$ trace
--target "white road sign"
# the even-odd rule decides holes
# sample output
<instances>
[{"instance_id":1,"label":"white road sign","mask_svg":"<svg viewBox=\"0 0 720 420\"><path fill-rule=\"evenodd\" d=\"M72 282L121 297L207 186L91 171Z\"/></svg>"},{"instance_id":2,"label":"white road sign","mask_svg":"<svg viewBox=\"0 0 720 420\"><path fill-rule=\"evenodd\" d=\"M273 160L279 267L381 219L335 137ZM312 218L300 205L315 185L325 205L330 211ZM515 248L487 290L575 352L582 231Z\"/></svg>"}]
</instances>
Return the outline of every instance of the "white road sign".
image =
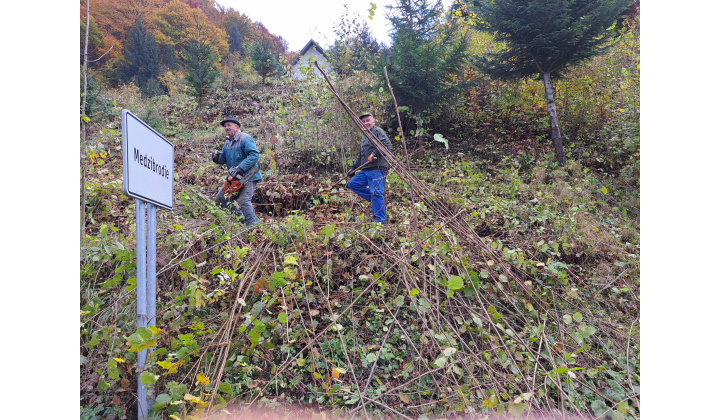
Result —
<instances>
[{"instance_id":1,"label":"white road sign","mask_svg":"<svg viewBox=\"0 0 720 420\"><path fill-rule=\"evenodd\" d=\"M136 116L127 110L122 110L123 159L123 190L126 195L151 203L163 208L171 210L173 205L174 145Z\"/></svg>"}]
</instances>

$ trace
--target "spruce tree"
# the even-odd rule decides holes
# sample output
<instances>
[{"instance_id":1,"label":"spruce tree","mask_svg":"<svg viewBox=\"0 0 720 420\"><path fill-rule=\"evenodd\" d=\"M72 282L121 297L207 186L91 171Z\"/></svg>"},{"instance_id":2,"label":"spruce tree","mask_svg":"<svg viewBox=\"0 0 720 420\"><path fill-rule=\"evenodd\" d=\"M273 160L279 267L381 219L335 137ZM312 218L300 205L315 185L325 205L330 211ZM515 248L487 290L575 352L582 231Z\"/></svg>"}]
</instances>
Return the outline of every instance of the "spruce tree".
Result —
<instances>
[{"instance_id":1,"label":"spruce tree","mask_svg":"<svg viewBox=\"0 0 720 420\"><path fill-rule=\"evenodd\" d=\"M128 43L123 52L123 57L116 70L116 76L122 82L127 83L132 81L139 87L144 94L154 95L160 93L160 88L157 78L160 72L160 61L158 51L158 46L154 36L147 31L140 17L138 16L132 26L128 34Z\"/></svg>"},{"instance_id":2,"label":"spruce tree","mask_svg":"<svg viewBox=\"0 0 720 420\"><path fill-rule=\"evenodd\" d=\"M220 58L212 49L207 40L197 38L189 40L182 53L182 58L186 73L185 80L190 94L195 97L199 107L202 103L205 96L209 93L220 73L215 67Z\"/></svg>"},{"instance_id":3,"label":"spruce tree","mask_svg":"<svg viewBox=\"0 0 720 420\"><path fill-rule=\"evenodd\" d=\"M388 76L399 105L409 107L412 118L416 124L415 135L422 141L422 122L427 116L428 112L441 105L460 90L457 84L446 82L454 75L459 75L466 60L467 39L455 23L446 21L443 17L441 0L396 0L396 6L389 6L388 18L392 24L391 37L392 44L387 60Z\"/></svg>"},{"instance_id":4,"label":"spruce tree","mask_svg":"<svg viewBox=\"0 0 720 420\"><path fill-rule=\"evenodd\" d=\"M479 58L477 62L479 68L490 76L501 79L513 79L537 75L544 84L556 159L559 164L564 165L565 160L551 77L560 77L571 67L605 51L615 33L612 28L619 17L627 8L630 0L475 0L473 8L479 15L481 28L494 34L496 39L503 43L502 50Z\"/></svg>"},{"instance_id":5,"label":"spruce tree","mask_svg":"<svg viewBox=\"0 0 720 420\"><path fill-rule=\"evenodd\" d=\"M277 55L273 49L270 41L264 38L252 43L250 47L250 52L249 54L253 68L256 70L261 77L264 84L267 78L278 73L282 68L277 57Z\"/></svg>"},{"instance_id":6,"label":"spruce tree","mask_svg":"<svg viewBox=\"0 0 720 420\"><path fill-rule=\"evenodd\" d=\"M244 56L245 54L243 47L243 41L242 36L236 24L233 22L228 32L229 42L229 53L239 52L240 56Z\"/></svg>"}]
</instances>

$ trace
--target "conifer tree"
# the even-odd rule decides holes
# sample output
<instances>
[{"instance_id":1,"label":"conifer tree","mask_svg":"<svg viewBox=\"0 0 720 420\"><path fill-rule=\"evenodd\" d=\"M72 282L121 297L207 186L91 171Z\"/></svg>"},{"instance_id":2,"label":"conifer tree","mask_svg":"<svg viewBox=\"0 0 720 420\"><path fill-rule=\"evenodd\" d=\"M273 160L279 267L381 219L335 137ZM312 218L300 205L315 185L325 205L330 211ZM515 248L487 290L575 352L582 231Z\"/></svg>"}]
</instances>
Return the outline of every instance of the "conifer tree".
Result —
<instances>
[{"instance_id":1,"label":"conifer tree","mask_svg":"<svg viewBox=\"0 0 720 420\"><path fill-rule=\"evenodd\" d=\"M611 28L627 7L630 0L475 0L473 8L479 15L481 28L495 34L496 39L503 43L502 51L478 58L478 68L491 76L501 79L512 79L538 75L544 84L557 163L564 165L565 160L551 77L561 77L564 71L587 59L604 52L615 33Z\"/></svg>"},{"instance_id":2,"label":"conifer tree","mask_svg":"<svg viewBox=\"0 0 720 420\"><path fill-rule=\"evenodd\" d=\"M409 107L412 118L416 124L415 134L421 143L423 117L427 112L440 105L459 91L459 85L446 82L449 78L460 73L466 59L467 39L456 24L443 19L441 0L396 0L396 6L389 6L388 18L392 24L391 37L392 45L389 52L388 76L399 105Z\"/></svg>"},{"instance_id":3,"label":"conifer tree","mask_svg":"<svg viewBox=\"0 0 720 420\"><path fill-rule=\"evenodd\" d=\"M160 61L158 51L158 46L153 35L147 31L140 17L138 16L132 26L128 35L128 44L124 50L122 59L116 70L116 76L122 82L126 83L132 81L139 87L144 94L154 95L160 93L160 86L157 80L160 70Z\"/></svg>"},{"instance_id":4,"label":"conifer tree","mask_svg":"<svg viewBox=\"0 0 720 420\"><path fill-rule=\"evenodd\" d=\"M199 107L202 103L205 96L209 93L221 72L215 67L220 58L218 54L213 51L208 41L198 37L188 41L182 53L183 62L186 71L185 80L191 95L195 97Z\"/></svg>"},{"instance_id":5,"label":"conifer tree","mask_svg":"<svg viewBox=\"0 0 720 420\"><path fill-rule=\"evenodd\" d=\"M243 43L242 36L236 24L232 23L230 28L228 32L229 42L229 53L239 52L241 56L244 56Z\"/></svg>"},{"instance_id":6,"label":"conifer tree","mask_svg":"<svg viewBox=\"0 0 720 420\"><path fill-rule=\"evenodd\" d=\"M264 38L252 43L250 47L250 52L249 54L253 68L256 70L261 77L264 84L267 78L278 73L282 67L279 62L277 55L273 49L270 41Z\"/></svg>"}]
</instances>

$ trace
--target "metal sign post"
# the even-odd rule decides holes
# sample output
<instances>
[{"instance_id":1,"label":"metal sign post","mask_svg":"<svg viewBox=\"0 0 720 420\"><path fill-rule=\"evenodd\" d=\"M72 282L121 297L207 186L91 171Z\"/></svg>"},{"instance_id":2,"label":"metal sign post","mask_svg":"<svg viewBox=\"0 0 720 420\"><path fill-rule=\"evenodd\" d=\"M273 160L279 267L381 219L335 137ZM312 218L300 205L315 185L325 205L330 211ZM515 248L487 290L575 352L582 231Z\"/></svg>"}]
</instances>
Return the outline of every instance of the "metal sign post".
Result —
<instances>
[{"instance_id":1,"label":"metal sign post","mask_svg":"<svg viewBox=\"0 0 720 420\"><path fill-rule=\"evenodd\" d=\"M148 302L147 297L147 242L146 219L146 205L142 200L136 199L136 211L137 245L136 249L137 259L137 279L136 283L137 303L137 328L148 327L147 306ZM147 358L147 350L143 350L137 354L138 379L137 377L138 395L138 419L146 419L148 411L147 390L142 384L140 374L144 369Z\"/></svg>"},{"instance_id":2,"label":"metal sign post","mask_svg":"<svg viewBox=\"0 0 720 420\"><path fill-rule=\"evenodd\" d=\"M156 205L171 210L173 201L174 148L172 144L141 120L127 110L122 110L123 140L123 188L126 195L136 198L137 278L136 284L137 300L137 328L154 326L156 319ZM146 349L137 354L138 419L146 420L148 416L148 407L154 399L154 395L148 398L148 388L143 385L141 378L150 351Z\"/></svg>"},{"instance_id":3,"label":"metal sign post","mask_svg":"<svg viewBox=\"0 0 720 420\"><path fill-rule=\"evenodd\" d=\"M137 281L136 285L137 295L137 328L155 326L156 310L156 207L152 204L136 199L137 250ZM154 400L154 396L148 399L148 389L142 384L140 375L145 367L149 352L146 348L137 354L138 375L137 383L138 387L138 419L147 419L148 409L149 404Z\"/></svg>"}]
</instances>

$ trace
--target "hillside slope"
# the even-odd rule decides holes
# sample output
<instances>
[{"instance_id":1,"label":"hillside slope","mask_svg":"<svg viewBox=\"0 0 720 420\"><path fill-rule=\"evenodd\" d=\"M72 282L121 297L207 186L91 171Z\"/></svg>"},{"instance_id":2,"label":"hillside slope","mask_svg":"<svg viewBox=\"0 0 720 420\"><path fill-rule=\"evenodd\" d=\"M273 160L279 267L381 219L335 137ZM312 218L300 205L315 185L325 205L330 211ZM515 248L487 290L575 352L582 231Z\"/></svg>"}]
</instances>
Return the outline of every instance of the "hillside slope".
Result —
<instances>
[{"instance_id":1,"label":"hillside slope","mask_svg":"<svg viewBox=\"0 0 720 420\"><path fill-rule=\"evenodd\" d=\"M350 414L412 418L459 413L513 414L559 410L575 416L637 417L639 409L639 225L636 192L615 188L615 182L573 160L561 169L537 147L532 161L520 161L507 143L508 152L488 154L473 147L458 149L451 137L449 151L433 145L407 167L392 168L387 182L388 224L382 228L370 222L368 205L342 187L330 188L346 169L360 136L338 111L323 112L310 131L342 130L343 146L314 148L313 141L277 135L283 121L300 121L287 101L291 87L279 83L231 91L197 111L182 94L157 103L141 99L131 88L108 92L107 117L95 129L88 179L88 230L81 252L81 418L136 417L136 349L154 345L146 379L155 389L154 412L164 417L211 413L223 417L226 407L241 409L249 405L282 410L287 403ZM158 317L153 339L135 330L135 217L133 200L123 196L119 110L128 107L175 143L175 209L158 211ZM222 144L218 120L227 113L236 115L260 146L263 177L254 199L262 223L257 228L247 229L211 202L225 169L209 162L210 151ZM438 216L440 206L453 217ZM434 195L417 195L427 187Z\"/></svg>"}]
</instances>

